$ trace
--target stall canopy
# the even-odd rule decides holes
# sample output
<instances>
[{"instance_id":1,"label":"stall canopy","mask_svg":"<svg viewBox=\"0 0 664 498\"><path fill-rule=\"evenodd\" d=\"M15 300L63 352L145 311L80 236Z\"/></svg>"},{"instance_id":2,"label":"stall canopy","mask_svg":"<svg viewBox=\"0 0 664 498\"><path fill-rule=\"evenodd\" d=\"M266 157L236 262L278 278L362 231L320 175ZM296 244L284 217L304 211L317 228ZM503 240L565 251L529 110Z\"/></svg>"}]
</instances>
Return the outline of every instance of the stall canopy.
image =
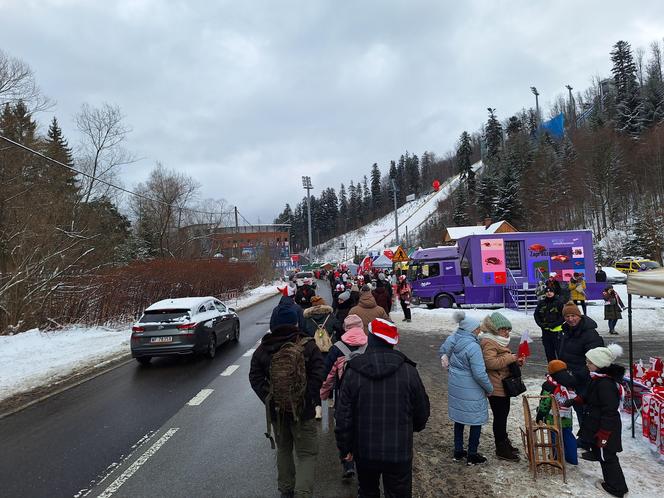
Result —
<instances>
[{"instance_id":1,"label":"stall canopy","mask_svg":"<svg viewBox=\"0 0 664 498\"><path fill-rule=\"evenodd\" d=\"M664 297L664 268L641 272L636 272L628 275L627 289L628 294L655 297Z\"/></svg>"},{"instance_id":2,"label":"stall canopy","mask_svg":"<svg viewBox=\"0 0 664 498\"><path fill-rule=\"evenodd\" d=\"M630 392L634 394L633 375L633 340L632 317L632 295L655 297L664 297L664 268L653 270L628 274L627 284L628 300L628 320L629 350ZM632 439L635 435L634 420L636 407L631 408L632 420Z\"/></svg>"},{"instance_id":3,"label":"stall canopy","mask_svg":"<svg viewBox=\"0 0 664 498\"><path fill-rule=\"evenodd\" d=\"M392 260L384 254L382 254L374 260L372 266L375 268L392 268L393 264Z\"/></svg>"}]
</instances>

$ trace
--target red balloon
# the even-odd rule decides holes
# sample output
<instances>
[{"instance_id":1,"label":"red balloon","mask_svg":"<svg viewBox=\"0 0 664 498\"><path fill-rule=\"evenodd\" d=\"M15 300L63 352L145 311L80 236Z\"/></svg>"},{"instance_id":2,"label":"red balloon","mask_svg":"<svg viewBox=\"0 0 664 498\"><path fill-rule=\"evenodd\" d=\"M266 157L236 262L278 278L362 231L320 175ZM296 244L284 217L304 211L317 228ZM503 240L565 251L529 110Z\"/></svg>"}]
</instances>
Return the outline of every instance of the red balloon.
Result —
<instances>
[{"instance_id":1,"label":"red balloon","mask_svg":"<svg viewBox=\"0 0 664 498\"><path fill-rule=\"evenodd\" d=\"M432 184L433 187L435 192L439 191L440 185L440 184L439 180L434 180Z\"/></svg>"}]
</instances>

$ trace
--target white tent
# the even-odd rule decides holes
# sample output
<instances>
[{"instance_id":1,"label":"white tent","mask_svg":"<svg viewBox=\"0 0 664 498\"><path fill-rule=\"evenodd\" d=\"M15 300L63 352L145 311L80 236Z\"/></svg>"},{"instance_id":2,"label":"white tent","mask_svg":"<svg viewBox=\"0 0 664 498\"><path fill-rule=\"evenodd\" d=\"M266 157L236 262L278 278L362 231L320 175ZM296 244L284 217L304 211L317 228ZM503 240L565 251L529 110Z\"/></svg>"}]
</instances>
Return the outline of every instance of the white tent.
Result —
<instances>
[{"instance_id":1,"label":"white tent","mask_svg":"<svg viewBox=\"0 0 664 498\"><path fill-rule=\"evenodd\" d=\"M632 394L634 390L632 372L633 359L632 344L632 295L635 295L664 298L664 268L653 270L628 274L627 284L628 300L628 322L629 344L629 358L630 388ZM635 437L634 419L635 417L635 407L631 410L632 416L632 437Z\"/></svg>"},{"instance_id":2,"label":"white tent","mask_svg":"<svg viewBox=\"0 0 664 498\"><path fill-rule=\"evenodd\" d=\"M373 261L372 266L375 268L392 268L393 264L392 260L382 253L380 256L379 256Z\"/></svg>"}]
</instances>

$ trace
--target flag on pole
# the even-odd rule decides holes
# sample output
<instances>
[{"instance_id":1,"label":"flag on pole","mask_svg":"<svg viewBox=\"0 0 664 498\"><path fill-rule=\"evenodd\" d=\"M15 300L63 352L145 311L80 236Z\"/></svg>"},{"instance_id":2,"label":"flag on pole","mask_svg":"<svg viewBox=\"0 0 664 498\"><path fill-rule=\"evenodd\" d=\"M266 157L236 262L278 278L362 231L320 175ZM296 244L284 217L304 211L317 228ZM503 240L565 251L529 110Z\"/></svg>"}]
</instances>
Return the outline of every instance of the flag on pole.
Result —
<instances>
[{"instance_id":1,"label":"flag on pole","mask_svg":"<svg viewBox=\"0 0 664 498\"><path fill-rule=\"evenodd\" d=\"M526 358L530 356L530 350L529 345L532 341L527 330L524 331L521 336L520 342L519 344L517 356Z\"/></svg>"}]
</instances>

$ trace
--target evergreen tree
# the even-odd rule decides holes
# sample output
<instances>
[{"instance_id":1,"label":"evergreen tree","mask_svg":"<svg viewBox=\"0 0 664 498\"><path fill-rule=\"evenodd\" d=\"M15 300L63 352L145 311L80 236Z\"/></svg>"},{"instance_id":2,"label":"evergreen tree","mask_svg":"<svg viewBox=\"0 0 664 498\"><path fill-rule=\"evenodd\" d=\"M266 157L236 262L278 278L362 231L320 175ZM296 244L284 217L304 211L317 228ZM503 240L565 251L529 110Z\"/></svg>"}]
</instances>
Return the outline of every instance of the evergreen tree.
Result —
<instances>
[{"instance_id":1,"label":"evergreen tree","mask_svg":"<svg viewBox=\"0 0 664 498\"><path fill-rule=\"evenodd\" d=\"M55 192L68 197L72 201L76 200L78 189L76 182L75 172L64 167L48 162L44 162L44 174L50 186ZM73 167L73 158L72 151L63 135L55 116L49 127L44 149L45 155L68 166Z\"/></svg>"},{"instance_id":2,"label":"evergreen tree","mask_svg":"<svg viewBox=\"0 0 664 498\"><path fill-rule=\"evenodd\" d=\"M365 174L363 178L362 190L362 194L363 216L368 216L373 212L372 205L372 201L371 192L368 186L368 179Z\"/></svg>"},{"instance_id":3,"label":"evergreen tree","mask_svg":"<svg viewBox=\"0 0 664 498\"><path fill-rule=\"evenodd\" d=\"M455 198L453 218L454 223L458 226L465 226L469 224L467 213L468 208L465 187L460 183L455 192Z\"/></svg>"},{"instance_id":4,"label":"evergreen tree","mask_svg":"<svg viewBox=\"0 0 664 498\"><path fill-rule=\"evenodd\" d=\"M507 221L516 225L522 214L523 209L521 203L519 195L520 189L519 177L514 168L508 165L504 170L499 187L494 210L494 219Z\"/></svg>"},{"instance_id":5,"label":"evergreen tree","mask_svg":"<svg viewBox=\"0 0 664 498\"><path fill-rule=\"evenodd\" d=\"M393 209L393 205L394 191L393 184L391 180L394 179L398 189L397 167L395 161L390 161L389 176L387 186L385 204L387 208L387 213Z\"/></svg>"},{"instance_id":6,"label":"evergreen tree","mask_svg":"<svg viewBox=\"0 0 664 498\"><path fill-rule=\"evenodd\" d=\"M495 164L499 161L502 142L502 126L498 120L495 113L495 109L491 108L487 108L489 115L485 131L486 153L486 160L491 165Z\"/></svg>"},{"instance_id":7,"label":"evergreen tree","mask_svg":"<svg viewBox=\"0 0 664 498\"><path fill-rule=\"evenodd\" d=\"M274 223L277 224L288 224L292 223L293 213L289 203L286 203L284 210L275 218Z\"/></svg>"},{"instance_id":8,"label":"evergreen tree","mask_svg":"<svg viewBox=\"0 0 664 498\"><path fill-rule=\"evenodd\" d=\"M371 208L374 220L378 216L382 209L381 181L381 177L379 169L377 163L372 164L371 177Z\"/></svg>"},{"instance_id":9,"label":"evergreen tree","mask_svg":"<svg viewBox=\"0 0 664 498\"><path fill-rule=\"evenodd\" d=\"M631 255L637 256L642 256L662 263L661 253L664 246L664 238L661 231L662 221L662 216L657 216L653 210L648 207L637 212L632 230L630 232L626 249Z\"/></svg>"},{"instance_id":10,"label":"evergreen tree","mask_svg":"<svg viewBox=\"0 0 664 498\"><path fill-rule=\"evenodd\" d=\"M638 137L644 127L643 104L641 100L637 78L636 66L633 59L630 44L624 41L618 41L611 52L612 72L614 79L616 95L616 130Z\"/></svg>"},{"instance_id":11,"label":"evergreen tree","mask_svg":"<svg viewBox=\"0 0 664 498\"><path fill-rule=\"evenodd\" d=\"M397 205L400 206L405 202L405 198L407 190L406 187L406 173L405 169L407 152L406 156L402 155L399 160L396 170L397 199Z\"/></svg>"},{"instance_id":12,"label":"evergreen tree","mask_svg":"<svg viewBox=\"0 0 664 498\"><path fill-rule=\"evenodd\" d=\"M497 187L495 179L491 173L487 171L481 178L477 190L476 195L478 211L479 215L483 218L490 218L493 216L497 191Z\"/></svg>"},{"instance_id":13,"label":"evergreen tree","mask_svg":"<svg viewBox=\"0 0 664 498\"><path fill-rule=\"evenodd\" d=\"M422 155L420 168L421 172L421 183L423 191L428 192L434 179L433 176L433 166L432 155L426 150Z\"/></svg>"},{"instance_id":14,"label":"evergreen tree","mask_svg":"<svg viewBox=\"0 0 664 498\"><path fill-rule=\"evenodd\" d=\"M456 153L457 167L461 178L465 183L467 189L470 194L474 193L476 188L475 181L475 173L472 168L471 159L473 150L472 147L471 138L468 132L464 131L460 137Z\"/></svg>"},{"instance_id":15,"label":"evergreen tree","mask_svg":"<svg viewBox=\"0 0 664 498\"><path fill-rule=\"evenodd\" d=\"M642 91L644 103L644 120L647 126L652 126L664 121L664 79L662 73L662 57L658 42L651 45L651 57L646 67L646 82Z\"/></svg>"},{"instance_id":16,"label":"evergreen tree","mask_svg":"<svg viewBox=\"0 0 664 498\"><path fill-rule=\"evenodd\" d=\"M407 192L410 194L414 194L419 195L421 189L420 184L420 180L419 159L417 155L414 154L411 156L406 155L405 168L405 172L407 188Z\"/></svg>"}]
</instances>

